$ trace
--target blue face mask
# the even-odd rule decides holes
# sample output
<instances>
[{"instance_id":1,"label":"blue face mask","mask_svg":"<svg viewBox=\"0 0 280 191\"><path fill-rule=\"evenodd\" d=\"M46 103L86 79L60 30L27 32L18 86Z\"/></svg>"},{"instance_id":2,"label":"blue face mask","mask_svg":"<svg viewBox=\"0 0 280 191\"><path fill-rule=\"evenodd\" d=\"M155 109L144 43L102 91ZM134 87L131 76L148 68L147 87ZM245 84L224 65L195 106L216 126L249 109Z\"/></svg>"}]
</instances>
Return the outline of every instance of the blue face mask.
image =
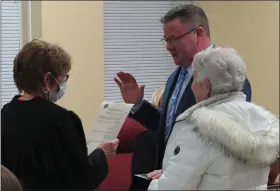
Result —
<instances>
[{"instance_id":1,"label":"blue face mask","mask_svg":"<svg viewBox=\"0 0 280 191\"><path fill-rule=\"evenodd\" d=\"M50 91L48 95L48 100L54 102L58 101L65 93L67 83L65 82L63 82L59 84L59 89L55 91Z\"/></svg>"},{"instance_id":2,"label":"blue face mask","mask_svg":"<svg viewBox=\"0 0 280 191\"><path fill-rule=\"evenodd\" d=\"M50 90L47 96L48 96L48 100L52 102L55 102L59 100L64 94L66 89L66 85L67 85L66 81L64 81L60 83L58 82L56 78L51 75L52 78L56 81L59 86L57 90Z\"/></svg>"}]
</instances>

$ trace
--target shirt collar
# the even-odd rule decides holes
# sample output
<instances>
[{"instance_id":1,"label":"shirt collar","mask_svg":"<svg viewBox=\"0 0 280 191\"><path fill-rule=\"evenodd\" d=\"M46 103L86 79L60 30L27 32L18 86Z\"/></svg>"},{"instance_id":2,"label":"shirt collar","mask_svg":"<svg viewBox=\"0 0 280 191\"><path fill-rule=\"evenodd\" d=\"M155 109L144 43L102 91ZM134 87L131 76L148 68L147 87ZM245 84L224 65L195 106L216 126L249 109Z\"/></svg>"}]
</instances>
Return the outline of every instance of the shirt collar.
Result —
<instances>
[{"instance_id":1,"label":"shirt collar","mask_svg":"<svg viewBox=\"0 0 280 191\"><path fill-rule=\"evenodd\" d=\"M193 74L192 70L192 66L187 67L189 68L181 67L181 70L187 70L188 73L187 74L192 76L192 72Z\"/></svg>"},{"instance_id":2,"label":"shirt collar","mask_svg":"<svg viewBox=\"0 0 280 191\"><path fill-rule=\"evenodd\" d=\"M212 48L215 48L215 46L216 45L212 44L205 50Z\"/></svg>"}]
</instances>

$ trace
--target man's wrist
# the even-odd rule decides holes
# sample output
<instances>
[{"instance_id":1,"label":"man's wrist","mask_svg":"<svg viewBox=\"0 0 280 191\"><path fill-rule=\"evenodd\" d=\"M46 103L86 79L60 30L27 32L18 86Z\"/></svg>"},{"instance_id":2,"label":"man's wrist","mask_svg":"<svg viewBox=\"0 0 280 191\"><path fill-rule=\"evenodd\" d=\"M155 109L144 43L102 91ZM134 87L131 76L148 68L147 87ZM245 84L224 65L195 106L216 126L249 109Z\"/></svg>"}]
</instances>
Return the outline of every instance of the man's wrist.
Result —
<instances>
[{"instance_id":1,"label":"man's wrist","mask_svg":"<svg viewBox=\"0 0 280 191\"><path fill-rule=\"evenodd\" d=\"M132 113L130 114L135 114L142 106L144 101L143 98L141 101L133 106L130 112Z\"/></svg>"}]
</instances>

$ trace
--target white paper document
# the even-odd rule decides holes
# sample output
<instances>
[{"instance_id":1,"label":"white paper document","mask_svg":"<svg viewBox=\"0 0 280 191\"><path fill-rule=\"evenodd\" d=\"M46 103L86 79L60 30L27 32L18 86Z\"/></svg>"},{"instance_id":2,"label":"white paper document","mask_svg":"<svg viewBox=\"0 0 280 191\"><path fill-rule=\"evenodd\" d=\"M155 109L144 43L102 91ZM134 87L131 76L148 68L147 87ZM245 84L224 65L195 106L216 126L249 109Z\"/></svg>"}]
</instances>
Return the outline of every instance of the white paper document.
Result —
<instances>
[{"instance_id":1,"label":"white paper document","mask_svg":"<svg viewBox=\"0 0 280 191\"><path fill-rule=\"evenodd\" d=\"M86 137L88 150L88 154L89 154L98 147L101 143L111 141L115 139L118 135L121 128L133 105L134 104L118 103L114 103L105 101L101 103L100 108L94 121L93 125L90 129L88 133L86 133Z\"/></svg>"},{"instance_id":2,"label":"white paper document","mask_svg":"<svg viewBox=\"0 0 280 191\"><path fill-rule=\"evenodd\" d=\"M135 174L133 175L141 178L146 179L148 180L148 175L146 174Z\"/></svg>"}]
</instances>

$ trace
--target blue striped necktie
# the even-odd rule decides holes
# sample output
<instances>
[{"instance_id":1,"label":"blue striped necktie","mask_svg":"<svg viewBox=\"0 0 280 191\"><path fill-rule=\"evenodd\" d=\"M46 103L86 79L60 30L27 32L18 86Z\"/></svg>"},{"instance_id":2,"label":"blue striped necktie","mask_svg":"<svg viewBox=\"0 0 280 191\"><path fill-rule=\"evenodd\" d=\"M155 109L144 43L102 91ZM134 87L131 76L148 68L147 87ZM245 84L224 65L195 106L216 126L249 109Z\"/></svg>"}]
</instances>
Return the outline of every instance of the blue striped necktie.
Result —
<instances>
[{"instance_id":1,"label":"blue striped necktie","mask_svg":"<svg viewBox=\"0 0 280 191\"><path fill-rule=\"evenodd\" d=\"M179 74L179 76L174 90L172 96L170 100L170 106L168 111L167 112L166 122L165 129L165 140L166 142L168 138L171 132L170 132L172 128L173 123L174 123L177 103L179 98L180 91L182 87L185 77L186 76L188 72L187 69L183 68L182 68Z\"/></svg>"}]
</instances>

